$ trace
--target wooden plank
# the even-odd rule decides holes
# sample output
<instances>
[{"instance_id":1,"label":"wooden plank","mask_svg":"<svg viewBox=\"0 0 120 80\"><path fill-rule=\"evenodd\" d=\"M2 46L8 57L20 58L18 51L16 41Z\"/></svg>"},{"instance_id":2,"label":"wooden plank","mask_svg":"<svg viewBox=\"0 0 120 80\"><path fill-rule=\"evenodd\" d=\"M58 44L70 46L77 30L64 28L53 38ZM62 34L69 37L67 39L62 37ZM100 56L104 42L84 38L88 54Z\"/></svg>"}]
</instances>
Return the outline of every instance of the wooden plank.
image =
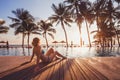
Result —
<instances>
[{"instance_id":1,"label":"wooden plank","mask_svg":"<svg viewBox=\"0 0 120 80\"><path fill-rule=\"evenodd\" d=\"M58 62L54 65L54 69L52 73L51 78L48 80L57 80L55 79L60 80L60 76L58 75L60 75L60 71L61 67L60 64L62 61L63 60L58 60Z\"/></svg>"},{"instance_id":2,"label":"wooden plank","mask_svg":"<svg viewBox=\"0 0 120 80\"><path fill-rule=\"evenodd\" d=\"M66 64L65 63L66 59L64 59L60 64L61 68L60 69L60 73L59 77L60 75L60 80L64 80L65 74L64 67Z\"/></svg>"},{"instance_id":3,"label":"wooden plank","mask_svg":"<svg viewBox=\"0 0 120 80\"><path fill-rule=\"evenodd\" d=\"M4 62L4 64L3 65L1 65L0 70L2 71L0 72L0 76L2 78L3 76L6 76L11 74L20 71L20 70L24 69L30 66L34 65L33 63L29 63L29 62L27 62L27 60L24 59L29 57L18 57L18 60L17 57L15 57L15 61L13 63L14 57L8 57L7 63L5 60L0 61L3 63ZM6 57L2 57L6 59ZM8 62L10 62L9 64ZM21 60L21 59L23 59ZM20 62L18 63L18 62ZM24 61L25 60L25 61ZM5 62L4 61L5 61ZM12 61L12 62L11 61ZM17 63L16 63L17 62ZM4 69L3 68L4 68ZM2 70L3 69L3 70Z\"/></svg>"},{"instance_id":4,"label":"wooden plank","mask_svg":"<svg viewBox=\"0 0 120 80\"><path fill-rule=\"evenodd\" d=\"M50 63L46 63L48 64L43 67L39 68L37 72L35 72L34 77L35 75L34 80L40 80L38 79L43 80L47 80L47 76L48 78L50 71L51 73L51 70L56 63L56 61L54 61Z\"/></svg>"},{"instance_id":5,"label":"wooden plank","mask_svg":"<svg viewBox=\"0 0 120 80\"><path fill-rule=\"evenodd\" d=\"M55 69L56 64L60 64L61 60L57 60L55 64L54 64L52 68L49 72L49 75L48 75L46 80L52 80L53 76L54 78L55 73L54 69Z\"/></svg>"},{"instance_id":6,"label":"wooden plank","mask_svg":"<svg viewBox=\"0 0 120 80\"><path fill-rule=\"evenodd\" d=\"M77 79L78 80L85 80L86 79L84 75L82 73L80 69L79 67L78 69L78 65L77 67L76 62L74 58L72 61L71 59L72 63L72 67L74 72Z\"/></svg>"},{"instance_id":7,"label":"wooden plank","mask_svg":"<svg viewBox=\"0 0 120 80\"><path fill-rule=\"evenodd\" d=\"M77 80L76 75L75 77L75 72L73 71L72 66L73 65L71 61L72 60L74 59L68 59L67 64L69 68L69 71L71 75L72 80Z\"/></svg>"},{"instance_id":8,"label":"wooden plank","mask_svg":"<svg viewBox=\"0 0 120 80\"><path fill-rule=\"evenodd\" d=\"M17 66L8 70L1 72L0 75L1 78L8 75L21 70L30 66L31 65L27 66L19 66L21 65Z\"/></svg>"},{"instance_id":9,"label":"wooden plank","mask_svg":"<svg viewBox=\"0 0 120 80\"><path fill-rule=\"evenodd\" d=\"M44 66L48 65L47 64L47 63L40 62L39 65L39 68L37 70L36 67L38 67L38 65L35 65L31 70L30 69L28 73L27 71L27 74L20 79L22 80L30 80L34 78L36 77L34 76L36 76L42 72L43 70L44 72Z\"/></svg>"},{"instance_id":10,"label":"wooden plank","mask_svg":"<svg viewBox=\"0 0 120 80\"><path fill-rule=\"evenodd\" d=\"M96 67L95 69L93 64L91 64L87 61L91 58L86 58L85 60L80 58L74 59L76 58L72 59L66 59L62 61L58 62L57 61L47 64L49 65L44 65L40 63L40 69L36 72L34 72L35 65L32 63L28 64L30 63L24 65L24 64L21 65L21 63L24 63L24 62L29 60L26 59L25 61L25 56L24 58L19 58L19 60L15 60L15 63L13 63L14 59L10 60L10 63L6 62L5 64L0 65L0 69L3 69L5 65L5 69L4 70L0 70L3 73L0 73L0 76L2 76L0 79L3 80L33 80L31 79L36 80L107 80L112 78L113 79L120 79L119 76L119 58L120 60L119 56L118 59L117 57L113 58L103 58L102 56L101 60L102 63L101 63L97 64L94 65L96 65L100 68L101 68L100 70L95 66ZM106 72L105 74L104 69L102 70L104 71L100 71L103 68L99 67L99 65L100 64L100 66L102 66L106 65L111 67L112 66L109 66L113 64L106 64L110 61L110 60L116 62L114 63L118 65L113 69L114 68L108 68L110 69L105 68ZM111 73L112 73L113 70L113 72L114 75L111 74L110 76L107 72L107 71ZM104 60L109 61L105 63L103 62L102 61L102 60L104 61L106 61ZM96 63L98 62L96 62L98 58L97 57L95 61ZM14 65L9 67L10 64L12 64ZM7 60L5 60L0 61L3 62ZM18 62L21 61L18 65L17 61ZM5 59L7 58L3 58L1 59ZM111 69L112 69L112 71L110 71ZM9 58L11 59L10 56ZM117 78L115 77L118 76ZM16 57L15 59L17 59ZM115 59L117 60L115 60L114 59ZM116 72L118 73L115 73Z\"/></svg>"},{"instance_id":11,"label":"wooden plank","mask_svg":"<svg viewBox=\"0 0 120 80\"><path fill-rule=\"evenodd\" d=\"M45 69L46 66L41 69L42 71L39 70L39 74L35 76L34 80L40 80L38 79L42 80L46 80L49 72L51 68L47 68ZM48 66L48 65L47 64L47 66ZM44 69L44 70L43 71L43 69Z\"/></svg>"},{"instance_id":12,"label":"wooden plank","mask_svg":"<svg viewBox=\"0 0 120 80\"><path fill-rule=\"evenodd\" d=\"M6 76L2 77L2 80L10 80L8 79L12 80L16 80L20 79L25 76L30 72L32 71L30 70L32 70L34 66L30 66L30 67L20 70L21 71L14 72ZM22 80L23 80L23 79L22 78Z\"/></svg>"},{"instance_id":13,"label":"wooden plank","mask_svg":"<svg viewBox=\"0 0 120 80\"><path fill-rule=\"evenodd\" d=\"M76 61L77 58L76 57L75 62L74 60L76 67L77 65L78 70L84 78L83 80L90 80L88 76L84 70L83 71L82 66L79 65Z\"/></svg>"},{"instance_id":14,"label":"wooden plank","mask_svg":"<svg viewBox=\"0 0 120 80\"><path fill-rule=\"evenodd\" d=\"M68 59L64 60L63 59L63 63L64 67L63 65L64 75L64 80L72 80L72 74L70 74L70 68L67 64Z\"/></svg>"},{"instance_id":15,"label":"wooden plank","mask_svg":"<svg viewBox=\"0 0 120 80\"><path fill-rule=\"evenodd\" d=\"M86 66L86 67L90 72L91 70L91 74L92 72L98 79L99 80L110 80L108 78L98 71L90 65L87 63L85 62L87 61L82 60L84 66L85 64Z\"/></svg>"},{"instance_id":16,"label":"wooden plank","mask_svg":"<svg viewBox=\"0 0 120 80\"><path fill-rule=\"evenodd\" d=\"M86 65L83 65L83 63L81 59L77 60L79 59L76 59L76 62L80 65L82 69L86 74L88 76L89 80L100 80L92 73L91 72L87 67L86 69Z\"/></svg>"},{"instance_id":17,"label":"wooden plank","mask_svg":"<svg viewBox=\"0 0 120 80\"><path fill-rule=\"evenodd\" d=\"M54 75L52 79L53 80L57 80L55 79L60 80L60 75L59 77L60 73L60 70L61 66L60 65L61 61L55 65L54 71L53 75Z\"/></svg>"}]
</instances>

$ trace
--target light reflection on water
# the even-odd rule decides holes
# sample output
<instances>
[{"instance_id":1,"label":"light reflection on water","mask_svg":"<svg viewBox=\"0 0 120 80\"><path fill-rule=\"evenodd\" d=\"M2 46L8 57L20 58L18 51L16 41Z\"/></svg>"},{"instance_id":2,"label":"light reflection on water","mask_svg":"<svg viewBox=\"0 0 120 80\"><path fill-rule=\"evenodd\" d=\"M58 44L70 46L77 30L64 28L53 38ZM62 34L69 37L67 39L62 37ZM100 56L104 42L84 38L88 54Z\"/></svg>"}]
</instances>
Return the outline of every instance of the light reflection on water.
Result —
<instances>
[{"instance_id":1,"label":"light reflection on water","mask_svg":"<svg viewBox=\"0 0 120 80\"><path fill-rule=\"evenodd\" d=\"M83 47L79 48L81 47L70 48L70 46L67 50L65 47L54 47L54 49L61 53L63 55L69 57L67 58L82 57L89 57L100 56L104 57L105 56L120 56L120 48L118 47L111 47L113 48L109 47L102 48L98 47L90 47L92 48L88 47ZM0 48L0 56L28 56L32 54L32 49L31 47L28 51L28 48L10 48L8 49L4 48ZM44 51L46 51L46 48L43 48Z\"/></svg>"}]
</instances>

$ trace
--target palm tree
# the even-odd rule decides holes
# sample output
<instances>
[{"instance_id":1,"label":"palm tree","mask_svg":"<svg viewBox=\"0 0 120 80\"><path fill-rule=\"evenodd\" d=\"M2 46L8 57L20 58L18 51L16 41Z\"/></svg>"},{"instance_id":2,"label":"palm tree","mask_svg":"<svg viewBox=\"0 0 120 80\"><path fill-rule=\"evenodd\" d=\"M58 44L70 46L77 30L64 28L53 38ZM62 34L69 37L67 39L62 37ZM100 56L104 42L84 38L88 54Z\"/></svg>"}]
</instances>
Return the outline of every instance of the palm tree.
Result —
<instances>
[{"instance_id":1,"label":"palm tree","mask_svg":"<svg viewBox=\"0 0 120 80\"><path fill-rule=\"evenodd\" d=\"M66 31L65 26L66 25L71 26L70 23L73 22L71 18L71 14L69 10L65 7L65 4L61 3L60 2L58 6L57 6L53 4L52 7L53 11L56 13L50 17L49 16L49 21L50 19L52 23L56 22L57 24L55 25L58 25L60 23L62 27L62 28L64 31L65 36L66 40L66 45L68 48L68 40Z\"/></svg>"},{"instance_id":2,"label":"palm tree","mask_svg":"<svg viewBox=\"0 0 120 80\"><path fill-rule=\"evenodd\" d=\"M107 20L109 25L108 26L112 29L113 29L117 37L117 39L119 47L120 47L119 36L118 38L117 29L115 27L115 23L118 16L116 16L120 14L119 10L120 10L119 6L115 8L113 4L113 1L115 0L106 0L106 9L105 7L106 11L106 14L109 16L105 19Z\"/></svg>"},{"instance_id":3,"label":"palm tree","mask_svg":"<svg viewBox=\"0 0 120 80\"><path fill-rule=\"evenodd\" d=\"M99 25L99 20L98 20L101 16L102 17L102 21L106 21L108 23L106 24L110 24L107 26L112 28L110 29L114 29L114 31L117 37L117 40L120 47L120 45L119 38L117 33L117 29L115 28L115 24L117 21L117 19L119 15L119 9L120 11L119 6L115 8L113 4L114 1L118 2L119 4L119 0L96 0L98 1L96 2L94 8L95 6L95 11L97 15L97 20L96 19L97 25L98 27Z\"/></svg>"},{"instance_id":4,"label":"palm tree","mask_svg":"<svg viewBox=\"0 0 120 80\"><path fill-rule=\"evenodd\" d=\"M65 0L64 3L68 3L68 5L66 7L71 10L73 18L74 18L76 23L77 23L79 29L80 37L80 46L82 46L82 40L81 29L81 25L83 21L83 18L81 14L80 15L79 7L79 3L82 1L80 0Z\"/></svg>"},{"instance_id":5,"label":"palm tree","mask_svg":"<svg viewBox=\"0 0 120 80\"><path fill-rule=\"evenodd\" d=\"M89 46L91 47L92 46L91 43L89 29L90 25L93 23L94 19L94 15L93 11L91 7L91 3L87 0L85 1L81 1L79 5L79 9L82 16L83 17L86 24L87 33L88 33ZM88 24L89 22L89 26Z\"/></svg>"},{"instance_id":6,"label":"palm tree","mask_svg":"<svg viewBox=\"0 0 120 80\"><path fill-rule=\"evenodd\" d=\"M29 49L29 44L30 34L40 34L38 31L39 27L34 23L32 22L28 22L27 26L25 28L24 26L25 32L25 34L28 35L28 41L27 39L28 47Z\"/></svg>"},{"instance_id":7,"label":"palm tree","mask_svg":"<svg viewBox=\"0 0 120 80\"><path fill-rule=\"evenodd\" d=\"M97 34L93 37L97 39L97 41L99 41L102 47L104 47L106 43L106 39L108 42L110 39L111 43L111 48L112 46L112 37L115 36L115 33L113 28L109 27L109 26L106 21L101 21L103 22L99 23L99 28L101 29L94 31L92 31L92 33L97 32Z\"/></svg>"},{"instance_id":8,"label":"palm tree","mask_svg":"<svg viewBox=\"0 0 120 80\"><path fill-rule=\"evenodd\" d=\"M7 33L9 29L7 26L3 26L3 24L6 22L2 20L0 20L0 34L5 33Z\"/></svg>"},{"instance_id":9,"label":"palm tree","mask_svg":"<svg viewBox=\"0 0 120 80\"><path fill-rule=\"evenodd\" d=\"M115 34L116 34L119 47L120 47L120 43L119 38L117 31L116 27L115 29L115 25L114 23L116 22L114 19L119 17L115 16L120 14L120 6L119 6L115 8L114 9L113 2L110 0L109 0L108 4L108 8L110 19L109 17L110 23L110 27L114 29ZM112 26L113 23L114 25ZM120 1L119 0L119 2L120 2Z\"/></svg>"},{"instance_id":10,"label":"palm tree","mask_svg":"<svg viewBox=\"0 0 120 80\"><path fill-rule=\"evenodd\" d=\"M40 30L43 36L44 37L45 37L47 48L50 47L48 45L47 34L52 37L53 40L54 38L53 33L56 33L56 30L53 28L51 23L41 20L42 21L38 22L38 25L40 25Z\"/></svg>"},{"instance_id":11,"label":"palm tree","mask_svg":"<svg viewBox=\"0 0 120 80\"><path fill-rule=\"evenodd\" d=\"M14 19L13 17L7 17L12 20L13 23L10 25L10 27L15 28L15 34L23 33L22 34L22 47L24 47L24 43L25 31L25 27L28 26L28 22L31 21L35 20L34 19L32 15L31 14L30 15L28 11L23 9L24 8L18 9L17 8L14 12L14 10L11 12L15 15Z\"/></svg>"}]
</instances>

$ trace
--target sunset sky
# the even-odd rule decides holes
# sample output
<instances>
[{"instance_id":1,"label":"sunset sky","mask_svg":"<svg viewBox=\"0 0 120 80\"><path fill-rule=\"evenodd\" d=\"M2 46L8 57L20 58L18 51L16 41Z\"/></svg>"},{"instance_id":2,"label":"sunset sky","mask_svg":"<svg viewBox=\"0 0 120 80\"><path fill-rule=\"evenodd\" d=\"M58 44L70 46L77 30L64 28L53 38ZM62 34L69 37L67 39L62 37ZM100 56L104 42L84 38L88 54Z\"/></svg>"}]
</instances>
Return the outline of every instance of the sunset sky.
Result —
<instances>
[{"instance_id":1,"label":"sunset sky","mask_svg":"<svg viewBox=\"0 0 120 80\"><path fill-rule=\"evenodd\" d=\"M63 0L1 0L0 3L0 19L4 20L7 22L4 25L10 26L8 25L12 23L10 19L8 19L8 16L14 17L14 16L11 11L14 10L16 10L18 8L23 8L29 11L31 15L32 15L38 20L45 20L53 14L54 14L54 13L51 7L52 3L56 4L57 5L59 3L65 1ZM6 34L0 34L0 41L4 40L5 41L9 41L10 44L21 44L22 40L21 42L22 35L20 34L15 36L14 33L14 29L12 29L10 28L9 32ZM74 44L79 44L79 31L77 26L75 25L77 24L72 24L72 26L71 27L65 26L68 36L69 44L70 44L72 40ZM54 36L55 38L53 41L50 36L49 38L48 36L49 44L51 44L54 40L58 41L65 40L64 34L63 30L60 25L56 26L54 25L55 28L57 32ZM86 31L86 27L84 23L83 22L82 28L83 26L82 31L82 35L83 39L86 44L88 43L87 33ZM32 40L35 37L39 37L44 45L45 41L43 37L39 35L33 35L33 33L30 37L30 44ZM96 26L94 25L92 25L90 29L90 31L92 31L96 29ZM93 36L92 34L91 39L93 42ZM27 37L26 35L25 42L26 44L27 38Z\"/></svg>"}]
</instances>

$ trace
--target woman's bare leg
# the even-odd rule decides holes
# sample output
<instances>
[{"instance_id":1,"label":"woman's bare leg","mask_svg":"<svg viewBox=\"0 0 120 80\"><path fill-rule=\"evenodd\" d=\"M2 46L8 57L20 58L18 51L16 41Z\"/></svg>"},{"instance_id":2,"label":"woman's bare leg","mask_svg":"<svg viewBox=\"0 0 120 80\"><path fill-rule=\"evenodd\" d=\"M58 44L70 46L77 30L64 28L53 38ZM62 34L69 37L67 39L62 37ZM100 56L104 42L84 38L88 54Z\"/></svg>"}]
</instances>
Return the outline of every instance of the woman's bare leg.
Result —
<instances>
[{"instance_id":1,"label":"woman's bare leg","mask_svg":"<svg viewBox=\"0 0 120 80\"><path fill-rule=\"evenodd\" d=\"M51 47L46 53L45 55L50 57L51 61L52 60L57 57L61 58L59 57L63 58L67 58L65 56L61 55L58 51L54 51L53 47L52 49Z\"/></svg>"},{"instance_id":2,"label":"woman's bare leg","mask_svg":"<svg viewBox=\"0 0 120 80\"><path fill-rule=\"evenodd\" d=\"M62 55L57 51L56 51L49 56L51 59L52 60L54 60L55 57L55 59L58 58L60 59L61 58L66 58L66 57Z\"/></svg>"},{"instance_id":3,"label":"woman's bare leg","mask_svg":"<svg viewBox=\"0 0 120 80\"><path fill-rule=\"evenodd\" d=\"M66 58L66 57L62 55L57 51L55 51L55 54L59 57Z\"/></svg>"},{"instance_id":4,"label":"woman's bare leg","mask_svg":"<svg viewBox=\"0 0 120 80\"><path fill-rule=\"evenodd\" d=\"M44 55L49 56L53 53L54 53L54 49L52 48L50 48L46 53L46 54Z\"/></svg>"},{"instance_id":5,"label":"woman's bare leg","mask_svg":"<svg viewBox=\"0 0 120 80\"><path fill-rule=\"evenodd\" d=\"M53 53L49 56L51 60L55 60L53 59L56 58L56 55L57 54Z\"/></svg>"}]
</instances>

